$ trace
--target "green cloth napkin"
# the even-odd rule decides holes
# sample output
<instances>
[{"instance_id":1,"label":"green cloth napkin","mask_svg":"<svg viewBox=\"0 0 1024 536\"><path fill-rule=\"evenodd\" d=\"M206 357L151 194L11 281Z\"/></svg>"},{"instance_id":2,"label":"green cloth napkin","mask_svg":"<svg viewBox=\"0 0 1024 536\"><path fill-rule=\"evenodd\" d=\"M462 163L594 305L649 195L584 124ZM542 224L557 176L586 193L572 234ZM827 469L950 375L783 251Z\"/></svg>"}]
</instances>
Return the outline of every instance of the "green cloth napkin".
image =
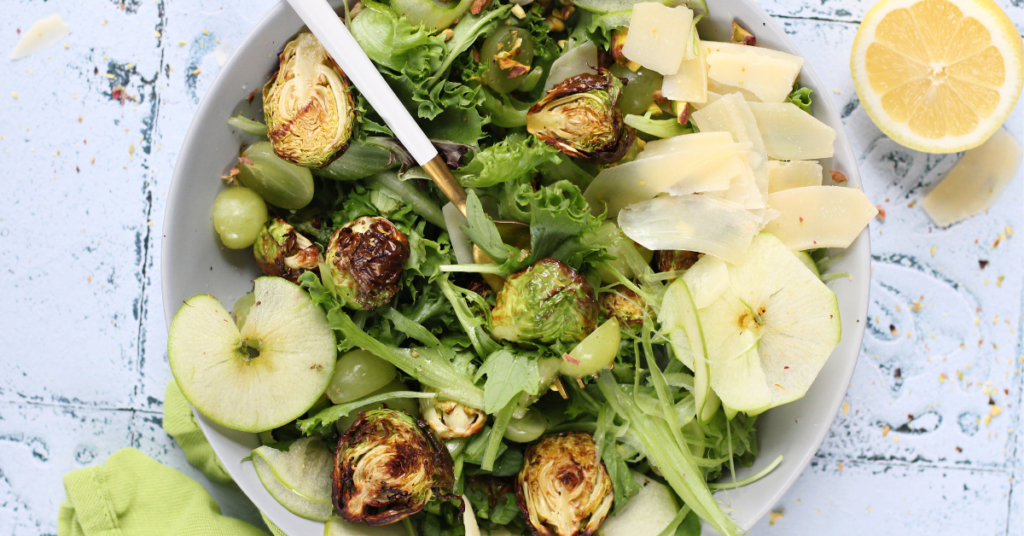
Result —
<instances>
[{"instance_id":1,"label":"green cloth napkin","mask_svg":"<svg viewBox=\"0 0 1024 536\"><path fill-rule=\"evenodd\" d=\"M232 479L217 456L197 423L194 413L174 380L170 380L165 391L163 428L181 447L189 463L198 469L211 480L223 484L234 483Z\"/></svg>"},{"instance_id":2,"label":"green cloth napkin","mask_svg":"<svg viewBox=\"0 0 1024 536\"><path fill-rule=\"evenodd\" d=\"M60 507L58 518L58 536L266 536L265 532L243 521L222 515L218 506L201 485L178 471L162 465L133 447L115 452L103 465L73 471L63 478L67 499Z\"/></svg>"},{"instance_id":3,"label":"green cloth napkin","mask_svg":"<svg viewBox=\"0 0 1024 536\"><path fill-rule=\"evenodd\" d=\"M73 471L63 478L67 499L61 504L58 515L58 536L267 536L265 532L243 521L222 515L219 507L202 486L179 471L166 467L133 448L126 448L114 453L103 465ZM173 379L168 385L165 394L163 427L182 448L188 461L214 482L234 483L200 429L189 406ZM261 512L263 519L274 536L288 536L277 527Z\"/></svg>"}]
</instances>

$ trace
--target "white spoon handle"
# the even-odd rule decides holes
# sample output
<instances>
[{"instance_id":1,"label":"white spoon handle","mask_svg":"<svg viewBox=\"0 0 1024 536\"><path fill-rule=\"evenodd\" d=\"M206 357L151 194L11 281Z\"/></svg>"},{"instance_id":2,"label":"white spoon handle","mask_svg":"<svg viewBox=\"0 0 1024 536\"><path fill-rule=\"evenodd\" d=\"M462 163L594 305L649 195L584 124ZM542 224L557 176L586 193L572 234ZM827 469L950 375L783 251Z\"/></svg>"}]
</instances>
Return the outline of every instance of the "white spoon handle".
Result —
<instances>
[{"instance_id":1,"label":"white spoon handle","mask_svg":"<svg viewBox=\"0 0 1024 536\"><path fill-rule=\"evenodd\" d=\"M336 62L391 129L416 161L423 165L438 155L436 149L361 48L326 0L287 0L291 6Z\"/></svg>"}]
</instances>

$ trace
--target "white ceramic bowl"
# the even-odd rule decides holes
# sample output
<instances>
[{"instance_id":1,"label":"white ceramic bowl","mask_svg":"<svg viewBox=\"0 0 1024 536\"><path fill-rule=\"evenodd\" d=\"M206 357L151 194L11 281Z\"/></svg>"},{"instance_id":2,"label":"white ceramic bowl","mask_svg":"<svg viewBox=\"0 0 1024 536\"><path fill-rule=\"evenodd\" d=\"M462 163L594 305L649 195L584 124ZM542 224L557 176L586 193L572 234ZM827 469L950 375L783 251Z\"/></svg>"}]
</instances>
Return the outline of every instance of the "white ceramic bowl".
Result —
<instances>
[{"instance_id":1,"label":"white ceramic bowl","mask_svg":"<svg viewBox=\"0 0 1024 536\"><path fill-rule=\"evenodd\" d=\"M255 117L247 100L252 91L261 87L276 68L276 56L288 39L302 28L302 22L285 2L280 3L257 25L223 68L203 100L190 127L177 162L166 210L162 256L162 280L166 319L169 324L178 306L187 298L198 293L211 293L228 306L251 289L252 280L259 275L250 250L223 250L212 227L212 202L223 186L217 178L234 164L242 140L224 121L240 109ZM852 281L842 277L830 285L837 295L842 317L843 338L805 398L770 411L758 419L758 436L761 452L754 467L739 472L741 478L762 468L781 453L785 461L768 476L750 486L716 495L742 527L748 528L769 511L807 466L831 425L847 389L858 356L865 325L870 271L869 239L865 231L831 270L852 274ZM250 462L241 462L259 443L257 435L230 430L213 423L197 412L198 421L218 456L241 489L279 527L292 536L322 535L324 524L300 518L283 508L265 491ZM764 10L751 0L716 0L709 18L701 23L701 35L710 40L728 41L730 24L734 18L756 35L759 45L800 55L794 44ZM836 130L835 155L831 161L822 161L823 168L842 170L855 188L861 185L855 157L838 114L811 65L805 63L799 83L814 89L813 114Z\"/></svg>"}]
</instances>

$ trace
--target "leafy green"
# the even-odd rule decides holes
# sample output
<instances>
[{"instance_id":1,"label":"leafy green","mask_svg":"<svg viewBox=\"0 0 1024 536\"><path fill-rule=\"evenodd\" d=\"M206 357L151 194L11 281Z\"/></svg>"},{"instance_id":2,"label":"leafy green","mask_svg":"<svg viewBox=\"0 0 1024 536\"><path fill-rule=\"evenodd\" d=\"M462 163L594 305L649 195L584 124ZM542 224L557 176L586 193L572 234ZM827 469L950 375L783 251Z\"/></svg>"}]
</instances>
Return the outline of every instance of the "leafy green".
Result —
<instances>
[{"instance_id":1,"label":"leafy green","mask_svg":"<svg viewBox=\"0 0 1024 536\"><path fill-rule=\"evenodd\" d=\"M528 182L521 182L503 193L500 208L502 215L514 219L528 219L531 229L531 247L529 253L504 243L494 223L484 210L474 191L469 192L467 205L468 227L463 228L471 240L493 259L506 261L499 262L506 273L514 273L545 257L552 257L565 263L577 270L600 261L603 257L604 246L589 239L600 224L601 218L590 213L589 208L578 187L567 181L560 181L533 191Z\"/></svg>"},{"instance_id":2,"label":"leafy green","mask_svg":"<svg viewBox=\"0 0 1024 536\"><path fill-rule=\"evenodd\" d=\"M395 391L366 397L347 403L331 406L319 411L310 418L297 420L297 425L303 433L307 433L316 427L332 424L339 419L364 406L376 403L399 398L412 398L419 399L437 397L436 393L409 391Z\"/></svg>"},{"instance_id":3,"label":"leafy green","mask_svg":"<svg viewBox=\"0 0 1024 536\"><path fill-rule=\"evenodd\" d=\"M468 188L483 188L510 181L533 174L540 165L546 163L555 164L559 163L557 150L531 137L527 140L516 139L509 137L477 153L468 164L454 173L463 185Z\"/></svg>"},{"instance_id":4,"label":"leafy green","mask_svg":"<svg viewBox=\"0 0 1024 536\"><path fill-rule=\"evenodd\" d=\"M491 122L497 126L509 128L525 126L527 113L532 103L518 101L505 94L497 94L486 88L482 88L480 93L483 98L481 108L488 116Z\"/></svg>"},{"instance_id":5,"label":"leafy green","mask_svg":"<svg viewBox=\"0 0 1024 536\"><path fill-rule=\"evenodd\" d=\"M614 380L612 374L606 371L601 376L597 383L609 404L619 417L628 423L629 431L641 444L648 459L659 471L679 497L713 528L725 536L739 535L743 532L722 510L713 497L688 444L680 444L676 438L675 427L660 417L644 413L634 400Z\"/></svg>"},{"instance_id":6,"label":"leafy green","mask_svg":"<svg viewBox=\"0 0 1024 536\"><path fill-rule=\"evenodd\" d=\"M394 159L388 150L372 143L354 139L347 150L338 158L325 167L312 169L313 174L320 176L342 181L358 180L387 169L394 165Z\"/></svg>"},{"instance_id":7,"label":"leafy green","mask_svg":"<svg viewBox=\"0 0 1024 536\"><path fill-rule=\"evenodd\" d=\"M364 0L362 9L351 21L349 28L353 36L370 59L382 66L401 72L405 71L422 76L430 76L441 61L441 57L446 51L444 40L432 34L423 26L412 25L406 17L399 17L389 6L369 0Z\"/></svg>"},{"instance_id":8,"label":"leafy green","mask_svg":"<svg viewBox=\"0 0 1024 536\"><path fill-rule=\"evenodd\" d=\"M268 138L268 131L265 124L254 120L249 119L240 114L236 116L230 117L227 121L228 124L246 133L264 138Z\"/></svg>"},{"instance_id":9,"label":"leafy green","mask_svg":"<svg viewBox=\"0 0 1024 536\"><path fill-rule=\"evenodd\" d=\"M509 349L503 348L489 355L477 372L477 380L486 375L487 379L484 385L484 393L485 411L490 414L496 413L513 399L517 399L522 392L526 392L532 395L537 395L540 387L540 377L536 361L522 355L512 353Z\"/></svg>"},{"instance_id":10,"label":"leafy green","mask_svg":"<svg viewBox=\"0 0 1024 536\"><path fill-rule=\"evenodd\" d=\"M349 347L356 347L366 350L391 363L414 379L437 390L440 396L479 409L484 408L484 393L464 370L459 370L450 359L447 351L443 352L433 348L422 348L408 349L384 342L370 335L355 323L329 291L325 289L317 276L311 272L306 272L300 278L301 285L308 290L315 303L326 306L329 325L342 336ZM407 324L403 328L412 331L411 327ZM415 331L422 336L424 330Z\"/></svg>"},{"instance_id":11,"label":"leafy green","mask_svg":"<svg viewBox=\"0 0 1024 536\"><path fill-rule=\"evenodd\" d=\"M688 126L681 125L675 117L664 119L651 119L649 113L642 116L630 114L626 115L624 121L628 125L643 133L659 138L668 138L680 135L692 133L693 129Z\"/></svg>"},{"instance_id":12,"label":"leafy green","mask_svg":"<svg viewBox=\"0 0 1024 536\"><path fill-rule=\"evenodd\" d=\"M808 114L812 114L811 109L812 101L811 97L812 89L805 87L798 87L794 84L794 90L787 96L787 101L797 106Z\"/></svg>"}]
</instances>

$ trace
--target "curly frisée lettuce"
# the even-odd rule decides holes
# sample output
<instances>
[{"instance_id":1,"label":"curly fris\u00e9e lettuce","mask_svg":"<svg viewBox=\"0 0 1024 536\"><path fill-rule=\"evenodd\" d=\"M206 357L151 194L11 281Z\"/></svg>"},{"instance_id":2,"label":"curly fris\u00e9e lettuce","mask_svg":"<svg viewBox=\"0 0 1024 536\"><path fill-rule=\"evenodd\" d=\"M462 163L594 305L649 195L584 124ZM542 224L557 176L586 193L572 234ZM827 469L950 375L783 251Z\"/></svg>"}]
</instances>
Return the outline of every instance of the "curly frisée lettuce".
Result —
<instances>
[{"instance_id":1,"label":"curly fris\u00e9e lettuce","mask_svg":"<svg viewBox=\"0 0 1024 536\"><path fill-rule=\"evenodd\" d=\"M735 469L756 463L756 414L803 396L840 337L837 299L817 275L832 261L819 248L848 245L875 213L862 191L821 184L835 132L810 114L810 91L795 85L803 59L767 49L698 39L695 24L709 9L703 1L586 0L516 3L506 0L362 0L343 14L355 38L466 190L465 206L446 198L356 87L335 84L351 129L288 163L277 155L281 117L263 124L238 115L227 121L243 137L238 181L258 171L265 188L252 190L274 209L237 218L286 235L253 250L254 262L266 274L231 313L207 294L190 298L172 321L168 355L185 397L219 422L259 434L265 444L250 457L270 494L297 514L326 521L325 534L398 533L423 536L536 535L549 536L695 536L704 523L725 536L742 534L711 493L759 480L781 462L757 459L758 473L739 480ZM202 368L209 355L229 355L235 371ZM319 68L344 77L327 56L311 48ZM336 123L326 119L309 131L337 132ZM509 232L509 221L529 225L529 234ZM281 364L270 385L261 375ZM289 83L285 68L274 82ZM248 397L227 397L242 388Z\"/></svg>"}]
</instances>

